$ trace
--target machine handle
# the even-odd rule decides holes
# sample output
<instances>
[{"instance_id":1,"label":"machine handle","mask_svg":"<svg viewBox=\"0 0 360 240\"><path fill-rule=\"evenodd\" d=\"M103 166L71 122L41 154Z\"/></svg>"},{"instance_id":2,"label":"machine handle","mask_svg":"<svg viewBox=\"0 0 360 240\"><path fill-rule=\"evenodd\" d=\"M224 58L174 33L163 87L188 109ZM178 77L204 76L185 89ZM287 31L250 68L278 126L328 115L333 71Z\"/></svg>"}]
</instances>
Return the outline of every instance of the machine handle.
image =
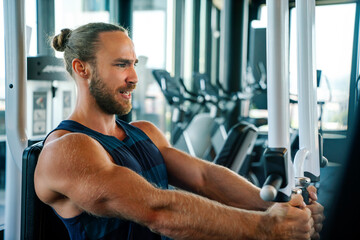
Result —
<instances>
[{"instance_id":1,"label":"machine handle","mask_svg":"<svg viewBox=\"0 0 360 240\"><path fill-rule=\"evenodd\" d=\"M307 189L307 188L310 184L311 183L311 179L307 177L296 177L296 184L297 188L301 190L301 194L305 203L308 205L310 204L310 198L309 193Z\"/></svg>"},{"instance_id":2,"label":"machine handle","mask_svg":"<svg viewBox=\"0 0 360 240\"><path fill-rule=\"evenodd\" d=\"M309 193L306 187L303 187L302 189L301 187L302 193L301 192L303 199L307 206L308 205L310 204L310 200Z\"/></svg>"},{"instance_id":3,"label":"machine handle","mask_svg":"<svg viewBox=\"0 0 360 240\"><path fill-rule=\"evenodd\" d=\"M309 193L305 187L296 187L292 189L292 194L301 194L305 203L307 204L305 205L309 205L310 203L309 198L310 200Z\"/></svg>"},{"instance_id":4,"label":"machine handle","mask_svg":"<svg viewBox=\"0 0 360 240\"><path fill-rule=\"evenodd\" d=\"M328 159L326 157L322 156L320 160L320 167L322 168L326 167L328 163Z\"/></svg>"},{"instance_id":5,"label":"machine handle","mask_svg":"<svg viewBox=\"0 0 360 240\"><path fill-rule=\"evenodd\" d=\"M279 189L282 184L283 180L283 179L280 175L276 174L270 174L267 178L260 192L260 197L265 201L273 201L276 197Z\"/></svg>"}]
</instances>

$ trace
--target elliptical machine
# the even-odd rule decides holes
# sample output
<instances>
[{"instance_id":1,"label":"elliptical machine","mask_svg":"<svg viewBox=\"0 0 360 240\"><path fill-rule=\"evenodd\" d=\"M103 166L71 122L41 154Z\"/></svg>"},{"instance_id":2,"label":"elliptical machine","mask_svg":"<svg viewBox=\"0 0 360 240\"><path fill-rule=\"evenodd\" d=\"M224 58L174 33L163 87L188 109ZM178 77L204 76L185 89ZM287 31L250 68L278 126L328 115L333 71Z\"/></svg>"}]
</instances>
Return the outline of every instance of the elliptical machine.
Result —
<instances>
[{"instance_id":1,"label":"elliptical machine","mask_svg":"<svg viewBox=\"0 0 360 240\"><path fill-rule=\"evenodd\" d=\"M215 87L205 74L197 73L193 74L194 89L204 96L205 99L215 103L215 110L212 111L215 116L218 123L218 128L213 129L213 135L212 139L215 144L220 142L222 147L217 153L214 163L227 167L245 177L251 182L258 186L260 185L257 176L252 172L253 150L258 134L258 129L247 121L241 120L230 129L229 133L227 133L225 128L226 122L226 115L230 112L234 110L237 101L246 101L251 99L253 95L252 93L240 92L230 92L225 90L219 81L217 82ZM219 131L224 132L224 138L219 137ZM233 155L229 158L236 159L231 162L226 159L231 155ZM241 151L234 151L231 149L241 149ZM238 144L240 146L234 146L234 144ZM247 148L243 146L248 146Z\"/></svg>"},{"instance_id":2,"label":"elliptical machine","mask_svg":"<svg viewBox=\"0 0 360 240\"><path fill-rule=\"evenodd\" d=\"M172 127L171 142L173 146L188 153L193 156L205 159L210 160L206 155L207 148L210 144L210 136L207 130L209 126L210 128L214 123L212 119L204 118L202 114L201 114L204 108L205 100L201 95L196 96L195 94L186 91L183 84L175 80L166 70L153 70L153 74L161 89L168 103L172 109ZM195 124L200 122L203 124ZM199 134L192 134L195 132Z\"/></svg>"},{"instance_id":3,"label":"elliptical machine","mask_svg":"<svg viewBox=\"0 0 360 240\"><path fill-rule=\"evenodd\" d=\"M189 153L190 155L207 160L226 167L247 178L255 184L259 185L256 176L252 174L248 178L250 172L251 164L250 156L257 136L257 131L256 127L249 123L241 122L232 127L228 134L226 132L219 117L208 111L209 107L218 106L220 98L216 99L204 93L196 94L188 90L181 79L175 80L166 70L153 70L153 74L161 89L167 101L172 108L172 118L173 128L171 140L174 147ZM184 105L191 104L187 108Z\"/></svg>"}]
</instances>

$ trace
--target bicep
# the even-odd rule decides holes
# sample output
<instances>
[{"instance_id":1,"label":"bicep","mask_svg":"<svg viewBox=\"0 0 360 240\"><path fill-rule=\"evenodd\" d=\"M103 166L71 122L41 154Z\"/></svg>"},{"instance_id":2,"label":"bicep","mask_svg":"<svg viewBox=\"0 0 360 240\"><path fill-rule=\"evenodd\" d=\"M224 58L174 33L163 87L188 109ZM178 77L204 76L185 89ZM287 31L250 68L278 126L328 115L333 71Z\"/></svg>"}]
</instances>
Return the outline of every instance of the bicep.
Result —
<instances>
[{"instance_id":1,"label":"bicep","mask_svg":"<svg viewBox=\"0 0 360 240\"><path fill-rule=\"evenodd\" d=\"M205 170L210 163L208 163L203 160L194 157L180 150L176 149L172 147L164 147L159 149L160 150L164 158L166 166L168 171L169 179L169 183L173 185L192 192L200 193L205 184Z\"/></svg>"},{"instance_id":2,"label":"bicep","mask_svg":"<svg viewBox=\"0 0 360 240\"><path fill-rule=\"evenodd\" d=\"M209 163L206 162L197 158L193 157L186 153L172 147L162 132L150 122L140 121L131 124L139 128L147 134L147 135L157 147L161 153L164 159L168 174L169 182L171 185L187 190L194 192L198 192L204 183L204 171Z\"/></svg>"}]
</instances>

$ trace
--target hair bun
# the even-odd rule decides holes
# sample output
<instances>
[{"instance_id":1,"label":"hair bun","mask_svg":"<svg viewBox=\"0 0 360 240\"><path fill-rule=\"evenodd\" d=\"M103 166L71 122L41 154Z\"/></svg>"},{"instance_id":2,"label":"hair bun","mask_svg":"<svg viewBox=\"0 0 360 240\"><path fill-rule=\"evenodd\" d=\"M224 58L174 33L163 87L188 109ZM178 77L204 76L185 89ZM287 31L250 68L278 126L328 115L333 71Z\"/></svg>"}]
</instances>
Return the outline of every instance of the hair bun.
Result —
<instances>
[{"instance_id":1,"label":"hair bun","mask_svg":"<svg viewBox=\"0 0 360 240\"><path fill-rule=\"evenodd\" d=\"M68 40L71 34L72 30L66 28L61 30L61 33L55 36L54 37L52 41L52 47L56 50L62 52L64 51L67 45Z\"/></svg>"}]
</instances>

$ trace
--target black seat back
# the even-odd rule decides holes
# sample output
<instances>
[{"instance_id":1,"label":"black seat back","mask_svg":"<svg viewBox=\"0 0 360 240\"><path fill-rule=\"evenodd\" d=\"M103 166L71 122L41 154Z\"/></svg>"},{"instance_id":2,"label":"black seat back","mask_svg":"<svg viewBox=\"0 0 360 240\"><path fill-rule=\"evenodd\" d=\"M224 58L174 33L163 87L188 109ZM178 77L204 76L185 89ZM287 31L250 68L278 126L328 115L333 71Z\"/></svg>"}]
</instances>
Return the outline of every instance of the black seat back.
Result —
<instances>
[{"instance_id":1,"label":"black seat back","mask_svg":"<svg viewBox=\"0 0 360 240\"><path fill-rule=\"evenodd\" d=\"M197 92L201 93L205 95L206 94L213 96L219 97L219 89L213 85L212 84L210 80L206 74L194 72L193 75L193 79L194 91Z\"/></svg>"},{"instance_id":2,"label":"black seat back","mask_svg":"<svg viewBox=\"0 0 360 240\"><path fill-rule=\"evenodd\" d=\"M254 146L255 141L258 135L257 128L251 124L245 122L241 122L233 126L230 131L227 138L221 150L214 160L214 163L228 168L234 171L243 176L247 175L250 169L251 165L250 159L250 155Z\"/></svg>"},{"instance_id":3,"label":"black seat back","mask_svg":"<svg viewBox=\"0 0 360 240\"><path fill-rule=\"evenodd\" d=\"M34 185L34 173L38 158L43 146L41 141L25 149L23 153L22 178L22 195L21 210L22 208L21 217L21 240L46 240L50 239L57 240L63 240L70 239L67 230L61 220L56 215L52 208L40 201L35 192Z\"/></svg>"},{"instance_id":4,"label":"black seat back","mask_svg":"<svg viewBox=\"0 0 360 240\"><path fill-rule=\"evenodd\" d=\"M156 69L152 71L152 72L155 79L158 83L161 89L161 90L165 97L167 101L170 105L183 103L183 93L181 92L181 88L180 84L175 78L170 76L170 73L165 70Z\"/></svg>"}]
</instances>

